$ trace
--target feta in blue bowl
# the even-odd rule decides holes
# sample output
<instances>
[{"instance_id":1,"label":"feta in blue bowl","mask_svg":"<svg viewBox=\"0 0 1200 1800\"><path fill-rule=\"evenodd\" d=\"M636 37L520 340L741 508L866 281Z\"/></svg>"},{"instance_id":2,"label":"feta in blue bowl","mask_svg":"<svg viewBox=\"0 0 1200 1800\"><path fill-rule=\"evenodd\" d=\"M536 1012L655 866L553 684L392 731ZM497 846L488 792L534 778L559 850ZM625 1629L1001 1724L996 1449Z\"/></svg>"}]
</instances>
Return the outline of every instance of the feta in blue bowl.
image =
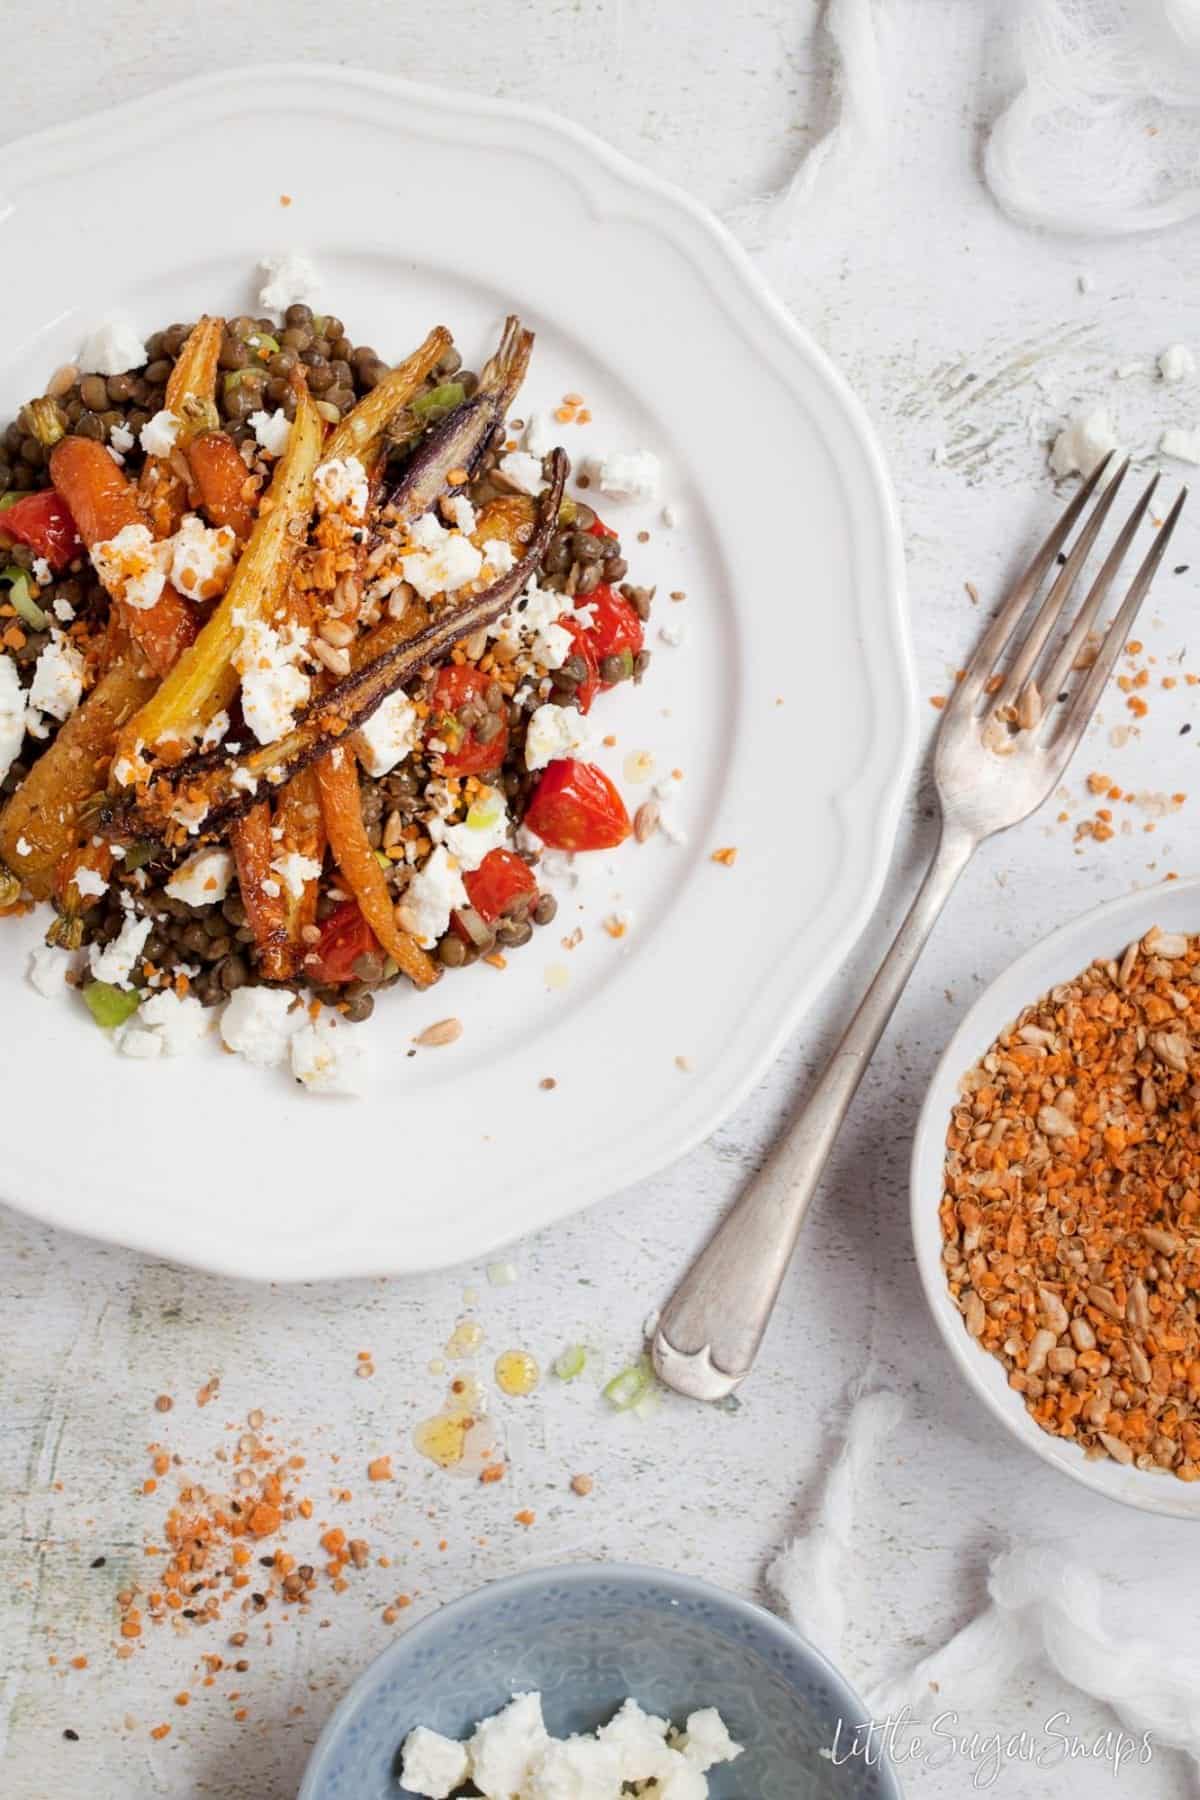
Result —
<instances>
[{"instance_id":1,"label":"feta in blue bowl","mask_svg":"<svg viewBox=\"0 0 1200 1800\"><path fill-rule=\"evenodd\" d=\"M499 1759L482 1760L477 1728L500 1717L506 1722L489 1733L492 1749L534 1771L521 1797L562 1794L587 1800L618 1793L616 1757L645 1755L648 1734L659 1733L663 1774L643 1792L653 1800L903 1800L892 1766L844 1754L867 1715L860 1699L821 1654L768 1611L689 1577L636 1566L597 1565L545 1569L498 1582L431 1615L396 1641L358 1679L324 1729L311 1759L297 1800L415 1800L426 1791L468 1795L489 1790ZM470 1780L475 1757L487 1787ZM410 1777L421 1785L403 1785L406 1742Z\"/></svg>"}]
</instances>

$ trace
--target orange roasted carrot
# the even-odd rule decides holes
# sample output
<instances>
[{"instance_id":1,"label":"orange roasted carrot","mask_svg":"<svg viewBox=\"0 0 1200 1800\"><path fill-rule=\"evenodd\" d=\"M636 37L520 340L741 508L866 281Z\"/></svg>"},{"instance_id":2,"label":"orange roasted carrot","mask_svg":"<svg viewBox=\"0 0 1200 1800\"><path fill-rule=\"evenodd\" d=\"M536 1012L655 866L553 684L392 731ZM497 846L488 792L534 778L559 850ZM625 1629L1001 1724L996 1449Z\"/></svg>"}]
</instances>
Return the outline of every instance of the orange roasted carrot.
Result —
<instances>
[{"instance_id":1,"label":"orange roasted carrot","mask_svg":"<svg viewBox=\"0 0 1200 1800\"><path fill-rule=\"evenodd\" d=\"M277 852L277 844L272 835L272 816L269 801L259 802L231 828L230 839L236 863L241 897L260 952L265 975L269 964L286 955L288 935L286 902L281 884L272 873L271 864Z\"/></svg>"},{"instance_id":2,"label":"orange roasted carrot","mask_svg":"<svg viewBox=\"0 0 1200 1800\"><path fill-rule=\"evenodd\" d=\"M68 435L51 452L50 471L53 483L71 511L83 542L90 549L117 536L127 525L146 525L134 488L99 441ZM117 602L132 640L155 674L164 675L193 640L196 630L196 612L168 583L153 606L142 610Z\"/></svg>"},{"instance_id":3,"label":"orange roasted carrot","mask_svg":"<svg viewBox=\"0 0 1200 1800\"><path fill-rule=\"evenodd\" d=\"M327 837L320 795L314 771L308 768L299 772L281 789L276 806L275 823L282 831L281 843L286 851L294 850L320 864L326 849ZM320 880L314 878L305 882L302 894L298 896L284 890L289 956L279 961L283 972L268 978L285 979L296 973L305 948L303 930L315 924Z\"/></svg>"},{"instance_id":4,"label":"orange roasted carrot","mask_svg":"<svg viewBox=\"0 0 1200 1800\"><path fill-rule=\"evenodd\" d=\"M356 760L347 747L339 746L314 764L328 840L343 879L358 901L362 914L387 952L418 987L427 987L439 978L440 969L414 939L397 925L391 894L368 837L363 820Z\"/></svg>"},{"instance_id":5,"label":"orange roasted carrot","mask_svg":"<svg viewBox=\"0 0 1200 1800\"><path fill-rule=\"evenodd\" d=\"M247 538L253 526L256 485L233 440L226 432L205 430L190 440L185 453L205 511L213 525L231 527L241 540Z\"/></svg>"},{"instance_id":6,"label":"orange roasted carrot","mask_svg":"<svg viewBox=\"0 0 1200 1800\"><path fill-rule=\"evenodd\" d=\"M185 451L191 435L217 424L215 392L224 321L220 317L203 316L193 328L179 353L166 387L163 408L178 420L176 442L179 451ZM176 458L148 455L139 482L139 502L157 537L164 538L176 532L188 503L188 483Z\"/></svg>"}]
</instances>

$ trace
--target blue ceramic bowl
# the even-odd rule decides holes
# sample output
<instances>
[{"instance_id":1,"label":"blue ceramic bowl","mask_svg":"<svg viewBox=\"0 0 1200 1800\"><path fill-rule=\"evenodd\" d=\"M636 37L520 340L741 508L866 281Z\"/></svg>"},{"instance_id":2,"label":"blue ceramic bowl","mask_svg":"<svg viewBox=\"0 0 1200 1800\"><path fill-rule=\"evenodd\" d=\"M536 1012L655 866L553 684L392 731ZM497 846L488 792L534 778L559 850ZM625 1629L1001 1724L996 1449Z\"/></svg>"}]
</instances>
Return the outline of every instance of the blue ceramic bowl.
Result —
<instances>
[{"instance_id":1,"label":"blue ceramic bowl","mask_svg":"<svg viewBox=\"0 0 1200 1800\"><path fill-rule=\"evenodd\" d=\"M866 1716L861 1701L822 1655L769 1613L697 1580L632 1565L550 1568L508 1579L448 1606L411 1629L370 1665L329 1720L313 1752L298 1800L403 1800L398 1775L400 1746L417 1723L460 1738L520 1691L541 1690L548 1729L557 1736L590 1731L609 1719L629 1694L647 1710L682 1724L689 1711L716 1705L746 1754L708 1777L713 1800L903 1800L891 1766L869 1767L858 1757L836 1763L820 1752L832 1746L837 1720L843 1720L842 1747Z\"/></svg>"}]
</instances>

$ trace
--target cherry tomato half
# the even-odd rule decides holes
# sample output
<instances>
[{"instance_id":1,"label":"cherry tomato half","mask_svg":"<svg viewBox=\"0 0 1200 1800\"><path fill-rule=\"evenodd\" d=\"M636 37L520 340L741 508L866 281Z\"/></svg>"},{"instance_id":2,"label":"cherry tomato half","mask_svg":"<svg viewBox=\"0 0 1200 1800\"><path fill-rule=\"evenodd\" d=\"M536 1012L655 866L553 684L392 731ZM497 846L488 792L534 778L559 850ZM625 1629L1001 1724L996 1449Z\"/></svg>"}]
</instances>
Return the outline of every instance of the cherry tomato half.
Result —
<instances>
[{"instance_id":1,"label":"cherry tomato half","mask_svg":"<svg viewBox=\"0 0 1200 1800\"><path fill-rule=\"evenodd\" d=\"M573 851L614 848L630 834L631 824L623 802L615 786L598 767L575 759L562 759L550 762L534 792L525 815L525 824L551 848Z\"/></svg>"},{"instance_id":2,"label":"cherry tomato half","mask_svg":"<svg viewBox=\"0 0 1200 1800\"><path fill-rule=\"evenodd\" d=\"M434 738L448 746L441 756L445 771L454 775L477 774L498 768L506 755L508 732L502 715L487 714L501 727L484 742L477 736L478 726L464 726L458 714L465 705L474 701L486 713L485 697L491 678L472 665L450 665L439 669L433 693L431 710L425 729L426 739Z\"/></svg>"},{"instance_id":3,"label":"cherry tomato half","mask_svg":"<svg viewBox=\"0 0 1200 1800\"><path fill-rule=\"evenodd\" d=\"M53 488L26 495L0 513L0 533L27 545L56 571L67 566L83 549L74 519L64 500Z\"/></svg>"},{"instance_id":4,"label":"cherry tomato half","mask_svg":"<svg viewBox=\"0 0 1200 1800\"><path fill-rule=\"evenodd\" d=\"M600 676L600 685L607 689L632 676L635 660L644 645L644 631L642 623L634 607L608 584L602 583L577 605L592 609L586 631ZM618 676L610 664L611 675L606 679L603 666L605 658L618 658L622 671Z\"/></svg>"},{"instance_id":5,"label":"cherry tomato half","mask_svg":"<svg viewBox=\"0 0 1200 1800\"><path fill-rule=\"evenodd\" d=\"M471 905L487 923L491 923L510 910L519 899L537 894L536 879L526 863L515 853L500 847L490 851L476 870L464 874L463 880Z\"/></svg>"},{"instance_id":6,"label":"cherry tomato half","mask_svg":"<svg viewBox=\"0 0 1200 1800\"><path fill-rule=\"evenodd\" d=\"M616 539L619 534L614 530L606 525L597 515L588 530L589 534L604 539Z\"/></svg>"},{"instance_id":7,"label":"cherry tomato half","mask_svg":"<svg viewBox=\"0 0 1200 1800\"><path fill-rule=\"evenodd\" d=\"M321 926L321 936L314 948L304 959L304 971L319 985L338 985L356 979L355 963L360 956L380 950L379 942L364 917L356 900L350 899L339 904Z\"/></svg>"}]
</instances>

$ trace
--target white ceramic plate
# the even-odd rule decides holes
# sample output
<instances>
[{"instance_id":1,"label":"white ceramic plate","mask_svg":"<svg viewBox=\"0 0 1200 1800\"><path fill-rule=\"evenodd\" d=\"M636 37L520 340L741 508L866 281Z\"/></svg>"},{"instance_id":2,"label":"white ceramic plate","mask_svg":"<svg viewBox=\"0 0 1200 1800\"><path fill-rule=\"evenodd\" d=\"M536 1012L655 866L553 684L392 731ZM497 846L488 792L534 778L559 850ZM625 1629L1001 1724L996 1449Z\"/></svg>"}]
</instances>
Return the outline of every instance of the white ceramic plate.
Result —
<instances>
[{"instance_id":1,"label":"white ceramic plate","mask_svg":"<svg viewBox=\"0 0 1200 1800\"><path fill-rule=\"evenodd\" d=\"M50 1006L23 979L37 923L7 929L0 941L0 1001L8 1044L3 1195L52 1222L244 1277L299 1278L421 1269L471 1257L654 1172L710 1132L766 1066L867 918L888 857L916 734L897 517L878 447L854 397L711 216L584 133L544 113L339 69L256 67L185 85L7 147L0 233L6 267L32 273L7 287L0 392L5 418L70 355L96 317L124 308L144 331L208 310L254 310L256 259L288 248L310 253L327 278L327 306L385 355L401 356L439 319L478 363L510 306L539 334L522 413L579 389L595 413L590 442L658 450L683 527L664 530L657 509L612 508L640 579L659 583L650 677L596 713L620 742L607 761L633 807L648 791L622 777L628 752L651 750L660 772L685 771L676 813L689 837L593 859L577 891L560 894L559 922L498 972L479 967L423 996L393 991L365 1031L376 1074L366 1103L318 1099L216 1052L146 1067L118 1057L72 1002ZM408 1055L414 1034L450 1013L466 1026L456 1046ZM656 628L667 616L688 620L687 646L660 647ZM599 924L618 905L634 915L620 943ZM56 277L48 243L71 244L71 278ZM732 870L709 860L725 844L739 849ZM559 947L577 922L586 935L575 950ZM574 454L589 440L574 426L563 439Z\"/></svg>"},{"instance_id":2,"label":"white ceramic plate","mask_svg":"<svg viewBox=\"0 0 1200 1800\"><path fill-rule=\"evenodd\" d=\"M962 1074L984 1054L998 1035L1026 1007L1057 984L1072 979L1098 957L1116 957L1157 923L1163 930L1193 933L1200 929L1200 879L1189 879L1134 893L1104 904L1062 927L1014 962L976 1001L956 1031L938 1065L922 1109L913 1146L911 1173L912 1227L918 1265L927 1300L953 1359L986 1408L1021 1442L1060 1471L1097 1492L1142 1510L1173 1517L1200 1519L1200 1490L1169 1475L1121 1467L1110 1459L1088 1460L1080 1447L1040 1430L1008 1383L1005 1367L971 1340L952 1301L941 1264L942 1238L939 1216L946 1134Z\"/></svg>"}]
</instances>

